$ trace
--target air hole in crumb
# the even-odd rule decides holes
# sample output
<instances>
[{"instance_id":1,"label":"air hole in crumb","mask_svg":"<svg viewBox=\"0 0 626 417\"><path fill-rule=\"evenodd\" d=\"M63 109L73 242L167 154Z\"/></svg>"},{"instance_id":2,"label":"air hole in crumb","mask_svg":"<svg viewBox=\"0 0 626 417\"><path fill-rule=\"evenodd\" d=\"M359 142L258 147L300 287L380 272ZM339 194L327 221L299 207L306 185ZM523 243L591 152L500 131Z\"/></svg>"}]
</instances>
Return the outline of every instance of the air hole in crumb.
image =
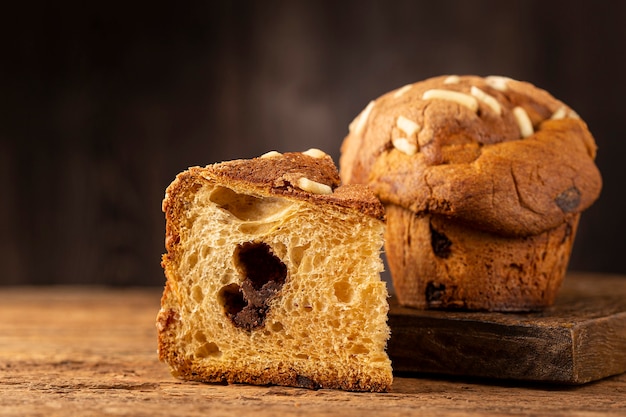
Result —
<instances>
[{"instance_id":1,"label":"air hole in crumb","mask_svg":"<svg viewBox=\"0 0 626 417\"><path fill-rule=\"evenodd\" d=\"M207 341L206 337L204 333L199 331L196 331L194 334L194 339L199 342L201 343L205 343Z\"/></svg>"},{"instance_id":2,"label":"air hole in crumb","mask_svg":"<svg viewBox=\"0 0 626 417\"><path fill-rule=\"evenodd\" d=\"M296 354L295 357L299 359L309 359L309 355L300 353L298 354Z\"/></svg>"},{"instance_id":3,"label":"air hole in crumb","mask_svg":"<svg viewBox=\"0 0 626 417\"><path fill-rule=\"evenodd\" d=\"M350 350L351 353L356 354L365 354L369 352L369 348L368 350L364 345L360 344L355 344Z\"/></svg>"},{"instance_id":4,"label":"air hole in crumb","mask_svg":"<svg viewBox=\"0 0 626 417\"><path fill-rule=\"evenodd\" d=\"M234 256L234 261L238 270L245 278L240 286L232 284L223 288L220 292L226 313L235 326L251 331L264 326L266 316L268 312L270 301L278 294L285 282L287 275L287 267L280 259L273 254L269 245L261 242L247 242L237 246Z\"/></svg>"},{"instance_id":5,"label":"air hole in crumb","mask_svg":"<svg viewBox=\"0 0 626 417\"><path fill-rule=\"evenodd\" d=\"M335 295L339 302L348 303L352 300L353 296L353 291L352 287L349 282L343 281L339 281L334 284L334 291Z\"/></svg>"},{"instance_id":6,"label":"air hole in crumb","mask_svg":"<svg viewBox=\"0 0 626 417\"><path fill-rule=\"evenodd\" d=\"M196 350L196 356L201 358L210 357L216 357L221 355L221 351L216 343L212 342L207 342L209 343L205 343Z\"/></svg>"},{"instance_id":7,"label":"air hole in crumb","mask_svg":"<svg viewBox=\"0 0 626 417\"><path fill-rule=\"evenodd\" d=\"M219 302L224 306L225 311L228 316L233 316L238 314L245 308L247 303L245 301L239 285L235 284L229 284L221 289L218 295Z\"/></svg>"},{"instance_id":8,"label":"air hole in crumb","mask_svg":"<svg viewBox=\"0 0 626 417\"><path fill-rule=\"evenodd\" d=\"M262 242L247 242L237 246L235 253L235 264L241 272L251 284L254 289L258 291L262 289L267 283L275 283L281 286L284 284L287 273L286 265L277 257L273 254L271 248L266 244Z\"/></svg>"},{"instance_id":9,"label":"air hole in crumb","mask_svg":"<svg viewBox=\"0 0 626 417\"><path fill-rule=\"evenodd\" d=\"M296 270L298 268L303 258L305 251L310 247L310 243L300 246L295 246L291 249L290 256L292 264Z\"/></svg>"},{"instance_id":10,"label":"air hole in crumb","mask_svg":"<svg viewBox=\"0 0 626 417\"><path fill-rule=\"evenodd\" d=\"M187 258L187 261L189 269L193 269L197 264L198 260L198 257L196 253L194 252L190 254L189 254Z\"/></svg>"},{"instance_id":11,"label":"air hole in crumb","mask_svg":"<svg viewBox=\"0 0 626 417\"><path fill-rule=\"evenodd\" d=\"M436 256L440 258L447 259L451 254L451 249L452 243L447 236L443 233L435 230L431 222L430 226L431 238L431 244L433 251Z\"/></svg>"},{"instance_id":12,"label":"air hole in crumb","mask_svg":"<svg viewBox=\"0 0 626 417\"><path fill-rule=\"evenodd\" d=\"M284 328L284 326L279 322L273 322L271 326L271 330L274 332L281 332Z\"/></svg>"},{"instance_id":13,"label":"air hole in crumb","mask_svg":"<svg viewBox=\"0 0 626 417\"><path fill-rule=\"evenodd\" d=\"M268 223L244 223L239 226L239 232L246 234L257 235L266 233L276 226L276 222L270 222Z\"/></svg>"},{"instance_id":14,"label":"air hole in crumb","mask_svg":"<svg viewBox=\"0 0 626 417\"><path fill-rule=\"evenodd\" d=\"M226 187L217 186L210 194L209 199L220 208L229 212L240 220L247 221L259 221L270 217L288 208L292 203L287 200L281 198L271 197L260 198L255 196L238 193L231 189Z\"/></svg>"},{"instance_id":15,"label":"air hole in crumb","mask_svg":"<svg viewBox=\"0 0 626 417\"><path fill-rule=\"evenodd\" d=\"M197 303L199 303L203 300L204 296L204 294L201 287L199 286L194 286L192 292L192 296L193 300Z\"/></svg>"}]
</instances>

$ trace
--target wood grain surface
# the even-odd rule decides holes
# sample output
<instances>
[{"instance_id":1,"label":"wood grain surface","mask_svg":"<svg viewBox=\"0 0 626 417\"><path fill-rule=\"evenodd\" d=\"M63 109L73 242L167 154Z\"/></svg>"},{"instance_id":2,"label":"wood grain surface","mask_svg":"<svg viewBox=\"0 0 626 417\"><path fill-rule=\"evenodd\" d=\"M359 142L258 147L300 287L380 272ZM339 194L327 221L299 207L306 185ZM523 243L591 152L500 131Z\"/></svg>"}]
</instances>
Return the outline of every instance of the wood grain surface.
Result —
<instances>
[{"instance_id":1,"label":"wood grain surface","mask_svg":"<svg viewBox=\"0 0 626 417\"><path fill-rule=\"evenodd\" d=\"M14 287L0 289L0 400L0 416L46 415L132 416L235 416L254 415L258 417L284 415L336 416L340 415L381 416L417 415L438 416L501 416L524 415L577 416L626 415L626 374L619 375L581 386L550 385L471 378L411 376L396 376L391 392L382 394L354 393L331 390L310 391L306 389L236 385L226 386L184 382L170 376L165 365L157 362L155 318L159 305L160 289L113 289L98 287Z\"/></svg>"}]
</instances>

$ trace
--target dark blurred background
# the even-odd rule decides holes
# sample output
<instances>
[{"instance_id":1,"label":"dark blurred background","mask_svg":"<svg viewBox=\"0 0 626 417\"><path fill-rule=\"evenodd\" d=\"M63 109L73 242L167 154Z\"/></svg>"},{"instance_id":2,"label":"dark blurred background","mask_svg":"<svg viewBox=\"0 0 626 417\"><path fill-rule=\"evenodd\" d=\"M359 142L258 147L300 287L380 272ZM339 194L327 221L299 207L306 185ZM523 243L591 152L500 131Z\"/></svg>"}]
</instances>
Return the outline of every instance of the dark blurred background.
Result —
<instances>
[{"instance_id":1,"label":"dark blurred background","mask_svg":"<svg viewBox=\"0 0 626 417\"><path fill-rule=\"evenodd\" d=\"M190 166L259 155L269 150L296 151L316 147L326 150L338 163L339 147L350 122L370 100L394 88L438 74L500 74L532 82L569 104L586 120L599 145L598 163L606 183L600 200L583 216L570 266L577 270L626 273L624 258L626 221L622 182L625 178L626 124L626 1L462 1L446 0L230 1L197 2L25 2L2 9L0 24L0 284L69 284L162 285L164 278L159 264L164 241L164 220L160 208L165 189L177 173Z\"/></svg>"}]
</instances>

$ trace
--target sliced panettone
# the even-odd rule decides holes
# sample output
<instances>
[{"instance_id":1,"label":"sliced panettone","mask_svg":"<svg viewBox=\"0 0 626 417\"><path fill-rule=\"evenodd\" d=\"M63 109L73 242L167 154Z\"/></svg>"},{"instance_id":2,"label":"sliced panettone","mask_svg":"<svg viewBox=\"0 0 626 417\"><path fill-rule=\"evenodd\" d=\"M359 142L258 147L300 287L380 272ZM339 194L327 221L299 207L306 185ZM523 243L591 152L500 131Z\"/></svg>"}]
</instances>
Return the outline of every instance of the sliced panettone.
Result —
<instances>
[{"instance_id":1,"label":"sliced panettone","mask_svg":"<svg viewBox=\"0 0 626 417\"><path fill-rule=\"evenodd\" d=\"M380 276L383 266L380 255L384 229L382 205L365 186L339 186L339 175L330 157L318 149L301 153L269 153L258 158L225 162L185 171L168 187L163 204L166 220L166 252L162 261L167 280L157 321L159 358L169 364L173 374L183 379L211 382L290 385L311 388L334 388L359 391L387 391L392 383L391 363L385 351L389 330L387 324L387 289Z\"/></svg>"}]
</instances>

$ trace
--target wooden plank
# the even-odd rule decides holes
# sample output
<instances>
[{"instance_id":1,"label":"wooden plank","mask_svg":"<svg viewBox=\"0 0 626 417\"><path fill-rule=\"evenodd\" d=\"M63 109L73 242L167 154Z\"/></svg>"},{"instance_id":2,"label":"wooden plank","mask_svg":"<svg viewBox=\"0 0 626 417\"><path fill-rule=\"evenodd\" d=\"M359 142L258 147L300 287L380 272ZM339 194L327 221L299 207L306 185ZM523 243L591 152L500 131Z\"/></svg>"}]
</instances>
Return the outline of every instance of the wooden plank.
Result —
<instances>
[{"instance_id":1,"label":"wooden plank","mask_svg":"<svg viewBox=\"0 0 626 417\"><path fill-rule=\"evenodd\" d=\"M388 349L395 371L470 376L570 384L582 384L626 371L626 281L623 277L586 274L571 274L565 279L563 287L554 306L542 312L524 314L438 311L422 311L400 307L393 299L389 322L392 329L392 336Z\"/></svg>"}]
</instances>

